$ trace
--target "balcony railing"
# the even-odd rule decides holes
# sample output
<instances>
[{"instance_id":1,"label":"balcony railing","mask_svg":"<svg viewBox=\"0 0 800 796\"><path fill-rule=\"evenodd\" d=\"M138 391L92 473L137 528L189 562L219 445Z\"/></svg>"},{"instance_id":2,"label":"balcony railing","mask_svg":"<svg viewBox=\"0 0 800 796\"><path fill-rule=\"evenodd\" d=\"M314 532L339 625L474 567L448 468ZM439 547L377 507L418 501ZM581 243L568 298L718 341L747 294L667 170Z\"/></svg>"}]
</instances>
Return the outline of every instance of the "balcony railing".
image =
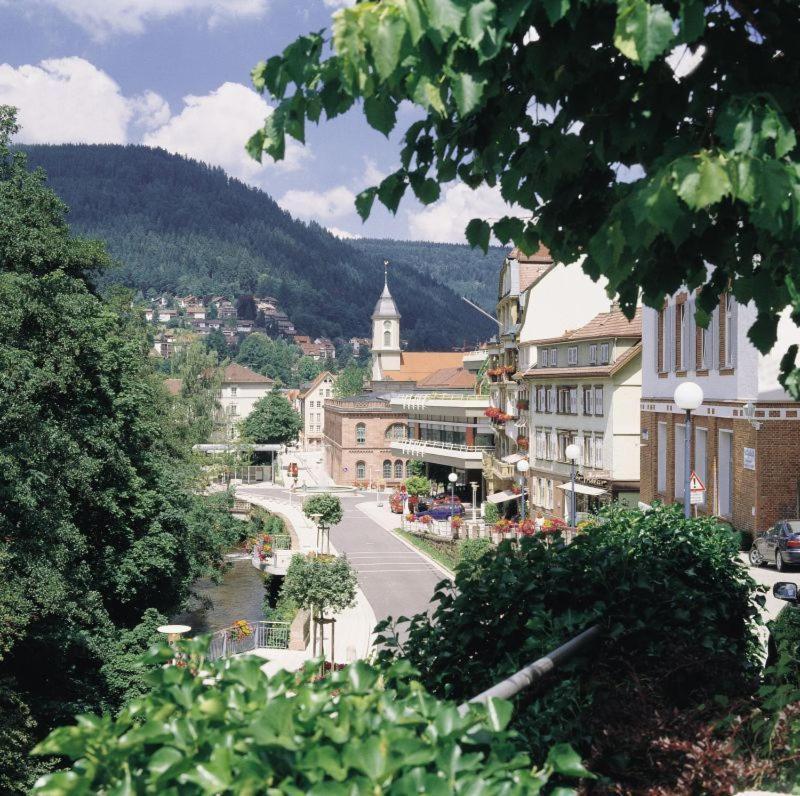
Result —
<instances>
[{"instance_id":1,"label":"balcony railing","mask_svg":"<svg viewBox=\"0 0 800 796\"><path fill-rule=\"evenodd\" d=\"M250 630L249 634L240 626L232 626L216 632L212 636L208 656L210 660L224 658L258 649L289 649L290 622L263 621L247 622L247 626Z\"/></svg>"},{"instance_id":2,"label":"balcony railing","mask_svg":"<svg viewBox=\"0 0 800 796\"><path fill-rule=\"evenodd\" d=\"M431 440L419 439L408 439L404 440L393 440L392 445L407 455L421 455L428 449L466 453L482 454L483 452L495 450L493 445L479 446L471 446L455 443Z\"/></svg>"},{"instance_id":3,"label":"balcony railing","mask_svg":"<svg viewBox=\"0 0 800 796\"><path fill-rule=\"evenodd\" d=\"M398 395L391 399L391 404L400 405L406 409L423 409L432 402L467 403L478 408L489 405L489 397L485 395L458 393L434 392L430 393L414 393Z\"/></svg>"}]
</instances>

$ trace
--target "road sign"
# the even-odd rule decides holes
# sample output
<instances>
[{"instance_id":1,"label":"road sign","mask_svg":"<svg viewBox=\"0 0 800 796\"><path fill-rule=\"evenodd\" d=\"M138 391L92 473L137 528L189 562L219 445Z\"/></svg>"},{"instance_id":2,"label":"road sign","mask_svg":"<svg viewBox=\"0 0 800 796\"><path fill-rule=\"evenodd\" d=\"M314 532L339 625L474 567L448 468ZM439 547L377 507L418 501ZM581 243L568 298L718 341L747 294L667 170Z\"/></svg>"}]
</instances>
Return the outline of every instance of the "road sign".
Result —
<instances>
[{"instance_id":1,"label":"road sign","mask_svg":"<svg viewBox=\"0 0 800 796\"><path fill-rule=\"evenodd\" d=\"M705 497L706 487L696 473L693 470L690 476L690 504L701 504L705 502Z\"/></svg>"}]
</instances>

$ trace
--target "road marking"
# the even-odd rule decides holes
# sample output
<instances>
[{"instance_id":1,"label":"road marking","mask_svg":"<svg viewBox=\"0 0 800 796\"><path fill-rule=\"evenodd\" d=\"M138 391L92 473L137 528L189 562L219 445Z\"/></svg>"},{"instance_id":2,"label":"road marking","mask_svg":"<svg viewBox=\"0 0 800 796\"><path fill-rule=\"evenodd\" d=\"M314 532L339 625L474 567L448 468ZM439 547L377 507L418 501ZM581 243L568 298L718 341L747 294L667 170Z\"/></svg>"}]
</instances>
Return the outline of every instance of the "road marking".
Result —
<instances>
[{"instance_id":1,"label":"road marking","mask_svg":"<svg viewBox=\"0 0 800 796\"><path fill-rule=\"evenodd\" d=\"M430 573L436 571L431 567L421 569L389 569L367 570L359 570L359 575L366 575L401 572L406 573Z\"/></svg>"}]
</instances>

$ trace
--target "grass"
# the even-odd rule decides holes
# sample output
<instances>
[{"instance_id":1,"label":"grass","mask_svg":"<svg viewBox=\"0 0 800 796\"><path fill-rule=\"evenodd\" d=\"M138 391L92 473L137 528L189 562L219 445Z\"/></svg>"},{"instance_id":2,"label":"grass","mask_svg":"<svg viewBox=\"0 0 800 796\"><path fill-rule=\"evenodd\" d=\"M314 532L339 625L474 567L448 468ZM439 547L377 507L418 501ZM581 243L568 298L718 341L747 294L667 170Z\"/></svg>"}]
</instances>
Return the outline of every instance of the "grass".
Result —
<instances>
[{"instance_id":1,"label":"grass","mask_svg":"<svg viewBox=\"0 0 800 796\"><path fill-rule=\"evenodd\" d=\"M456 542L435 540L402 530L398 528L394 530L398 535L412 544L449 570L454 571L459 559L459 554Z\"/></svg>"}]
</instances>

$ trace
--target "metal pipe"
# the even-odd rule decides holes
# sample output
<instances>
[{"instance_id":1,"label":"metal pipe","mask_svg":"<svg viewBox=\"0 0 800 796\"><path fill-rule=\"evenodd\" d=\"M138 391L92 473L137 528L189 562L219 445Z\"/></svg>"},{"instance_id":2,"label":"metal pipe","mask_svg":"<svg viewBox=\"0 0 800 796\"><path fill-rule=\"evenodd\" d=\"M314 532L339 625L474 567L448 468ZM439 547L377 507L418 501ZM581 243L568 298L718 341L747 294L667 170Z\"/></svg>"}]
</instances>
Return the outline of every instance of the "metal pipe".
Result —
<instances>
[{"instance_id":1,"label":"metal pipe","mask_svg":"<svg viewBox=\"0 0 800 796\"><path fill-rule=\"evenodd\" d=\"M601 633L599 625L594 625L548 654L525 667L506 679L474 697L458 708L462 715L467 709L467 704L485 703L491 698L510 699L539 680L544 676L566 662L586 647L599 639Z\"/></svg>"},{"instance_id":2,"label":"metal pipe","mask_svg":"<svg viewBox=\"0 0 800 796\"><path fill-rule=\"evenodd\" d=\"M685 437L684 476L684 515L686 519L690 518L691 512L691 447L692 426L691 415L691 410L686 409Z\"/></svg>"}]
</instances>

